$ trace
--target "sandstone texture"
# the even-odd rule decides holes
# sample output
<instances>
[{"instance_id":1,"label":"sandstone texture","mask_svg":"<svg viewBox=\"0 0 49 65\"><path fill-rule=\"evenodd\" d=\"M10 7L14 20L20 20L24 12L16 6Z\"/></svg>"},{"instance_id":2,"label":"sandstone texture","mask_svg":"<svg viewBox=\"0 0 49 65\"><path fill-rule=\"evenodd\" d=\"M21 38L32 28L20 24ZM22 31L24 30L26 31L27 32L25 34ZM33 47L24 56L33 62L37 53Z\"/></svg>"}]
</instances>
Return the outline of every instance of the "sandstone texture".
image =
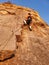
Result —
<instances>
[{"instance_id":1,"label":"sandstone texture","mask_svg":"<svg viewBox=\"0 0 49 65\"><path fill-rule=\"evenodd\" d=\"M49 65L49 25L45 24L47 23L45 22L44 21L40 16L37 11L33 10L34 9L27 8L20 6L16 6L18 5L13 4L6 2L8 3L4 2L6 3L0 3L0 65ZM32 17L32 22L31 27L32 25L32 31L30 31L27 25L25 26L23 26L24 22L23 24L23 20L25 20L25 19L28 15L28 13L31 13Z\"/></svg>"}]
</instances>

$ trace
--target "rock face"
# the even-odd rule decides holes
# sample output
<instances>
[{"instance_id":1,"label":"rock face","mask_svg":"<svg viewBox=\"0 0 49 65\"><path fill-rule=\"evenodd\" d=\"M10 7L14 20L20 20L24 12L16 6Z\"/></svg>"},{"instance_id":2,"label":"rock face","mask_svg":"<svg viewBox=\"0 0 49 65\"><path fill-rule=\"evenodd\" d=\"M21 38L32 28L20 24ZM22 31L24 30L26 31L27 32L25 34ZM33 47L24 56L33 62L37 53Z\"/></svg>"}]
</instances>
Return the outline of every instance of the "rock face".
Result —
<instances>
[{"instance_id":1,"label":"rock face","mask_svg":"<svg viewBox=\"0 0 49 65\"><path fill-rule=\"evenodd\" d=\"M0 60L0 65L49 65L49 27L42 19L39 15L38 12L35 11L31 9L19 6L14 5L16 4L7 3L3 3L1 4L0 5L0 58L1 62ZM29 30L28 26L23 26L23 21L28 15L28 13L31 13L32 17L32 31ZM14 56L12 54L16 55L13 57L11 57L11 55Z\"/></svg>"}]
</instances>

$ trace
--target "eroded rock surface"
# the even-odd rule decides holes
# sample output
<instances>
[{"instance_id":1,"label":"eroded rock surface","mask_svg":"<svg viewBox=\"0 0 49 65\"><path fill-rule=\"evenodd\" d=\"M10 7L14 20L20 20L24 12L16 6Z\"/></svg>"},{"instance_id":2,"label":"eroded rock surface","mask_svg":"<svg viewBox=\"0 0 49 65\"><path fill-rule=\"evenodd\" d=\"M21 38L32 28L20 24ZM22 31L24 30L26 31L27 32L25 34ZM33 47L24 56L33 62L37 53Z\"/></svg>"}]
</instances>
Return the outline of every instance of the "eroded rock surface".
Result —
<instances>
[{"instance_id":1,"label":"eroded rock surface","mask_svg":"<svg viewBox=\"0 0 49 65\"><path fill-rule=\"evenodd\" d=\"M38 12L35 11L31 9L19 6L13 5L15 4L7 3L4 3L0 4L0 60L3 60L1 61L0 61L0 65L49 65L49 27L41 18L38 13ZM29 30L28 26L23 26L23 21L28 14L29 13L31 13L32 17L32 31ZM15 56L11 58L11 55L14 54ZM3 61L4 58L6 60Z\"/></svg>"}]
</instances>

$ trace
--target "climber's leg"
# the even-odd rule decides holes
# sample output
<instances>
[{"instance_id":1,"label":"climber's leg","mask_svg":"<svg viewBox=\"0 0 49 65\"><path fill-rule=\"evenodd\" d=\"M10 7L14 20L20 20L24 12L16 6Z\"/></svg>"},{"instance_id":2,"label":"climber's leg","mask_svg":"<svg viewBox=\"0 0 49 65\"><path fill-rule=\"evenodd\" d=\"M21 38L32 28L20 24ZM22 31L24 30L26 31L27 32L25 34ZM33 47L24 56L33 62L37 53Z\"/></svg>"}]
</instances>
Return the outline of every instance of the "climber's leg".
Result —
<instances>
[{"instance_id":1,"label":"climber's leg","mask_svg":"<svg viewBox=\"0 0 49 65\"><path fill-rule=\"evenodd\" d=\"M29 30L32 31L32 27L30 26L29 25Z\"/></svg>"},{"instance_id":2,"label":"climber's leg","mask_svg":"<svg viewBox=\"0 0 49 65\"><path fill-rule=\"evenodd\" d=\"M22 21L24 22L24 25L28 25L27 24L26 20Z\"/></svg>"}]
</instances>

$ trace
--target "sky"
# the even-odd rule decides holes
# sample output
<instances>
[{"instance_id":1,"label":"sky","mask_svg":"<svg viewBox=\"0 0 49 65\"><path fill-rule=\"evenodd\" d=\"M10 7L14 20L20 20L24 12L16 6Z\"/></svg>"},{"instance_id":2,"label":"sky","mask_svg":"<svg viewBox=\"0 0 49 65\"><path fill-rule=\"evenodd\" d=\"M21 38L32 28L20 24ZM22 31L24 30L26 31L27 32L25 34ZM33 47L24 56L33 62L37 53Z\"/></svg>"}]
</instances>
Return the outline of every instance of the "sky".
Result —
<instances>
[{"instance_id":1,"label":"sky","mask_svg":"<svg viewBox=\"0 0 49 65\"><path fill-rule=\"evenodd\" d=\"M49 0L9 0L10 1L15 4L26 7L28 7L37 11L41 17L45 22L49 24ZM7 0L0 0L0 2L4 2L9 1Z\"/></svg>"}]
</instances>

